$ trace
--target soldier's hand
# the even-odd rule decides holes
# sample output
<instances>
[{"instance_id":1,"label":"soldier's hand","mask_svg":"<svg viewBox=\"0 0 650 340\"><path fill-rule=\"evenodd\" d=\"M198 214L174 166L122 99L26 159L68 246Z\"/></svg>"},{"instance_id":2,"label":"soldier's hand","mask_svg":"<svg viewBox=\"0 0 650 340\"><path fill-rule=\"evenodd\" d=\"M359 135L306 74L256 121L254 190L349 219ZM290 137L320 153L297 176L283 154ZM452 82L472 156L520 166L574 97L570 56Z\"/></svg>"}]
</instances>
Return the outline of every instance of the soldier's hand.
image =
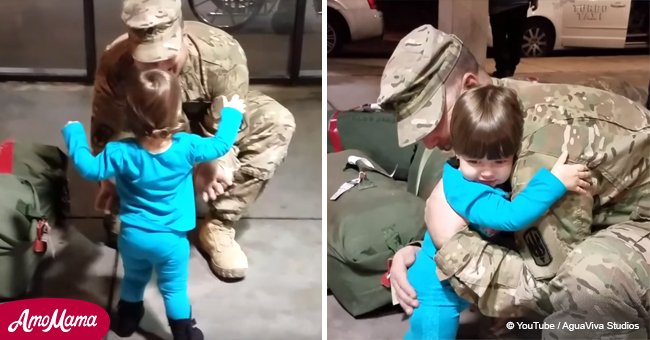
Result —
<instances>
[{"instance_id":1,"label":"soldier's hand","mask_svg":"<svg viewBox=\"0 0 650 340\"><path fill-rule=\"evenodd\" d=\"M568 152L564 151L551 170L552 174L554 175L563 183L567 190L577 192L582 194L586 194L589 192L591 185L591 173L585 164L565 164L568 157Z\"/></svg>"},{"instance_id":2,"label":"soldier's hand","mask_svg":"<svg viewBox=\"0 0 650 340\"><path fill-rule=\"evenodd\" d=\"M419 305L415 291L408 281L407 274L407 269L414 263L416 255L419 250L419 248L415 246L407 246L395 252L390 270L390 280L392 289L394 289L398 300L401 306L407 315L411 315L413 313L413 309Z\"/></svg>"},{"instance_id":3,"label":"soldier's hand","mask_svg":"<svg viewBox=\"0 0 650 340\"><path fill-rule=\"evenodd\" d=\"M107 180L100 182L100 187L99 191L96 196L94 204L96 210L100 211L106 214L112 214L113 207L117 207L117 196L115 184Z\"/></svg>"},{"instance_id":4,"label":"soldier's hand","mask_svg":"<svg viewBox=\"0 0 650 340\"><path fill-rule=\"evenodd\" d=\"M224 108L227 107L233 108L237 110L242 113L244 113L246 105L244 101L238 96L240 95L235 94L230 100L226 99L228 98L224 96L223 97Z\"/></svg>"},{"instance_id":5,"label":"soldier's hand","mask_svg":"<svg viewBox=\"0 0 650 340\"><path fill-rule=\"evenodd\" d=\"M508 318L494 318L490 330L495 336L500 337L510 332L510 330L506 328L506 324L512 319Z\"/></svg>"},{"instance_id":6,"label":"soldier's hand","mask_svg":"<svg viewBox=\"0 0 650 340\"><path fill-rule=\"evenodd\" d=\"M216 200L219 195L223 195L233 183L233 172L222 167L216 162L208 162L200 164L194 168L194 179L195 191L200 194L205 203L211 200Z\"/></svg>"}]
</instances>

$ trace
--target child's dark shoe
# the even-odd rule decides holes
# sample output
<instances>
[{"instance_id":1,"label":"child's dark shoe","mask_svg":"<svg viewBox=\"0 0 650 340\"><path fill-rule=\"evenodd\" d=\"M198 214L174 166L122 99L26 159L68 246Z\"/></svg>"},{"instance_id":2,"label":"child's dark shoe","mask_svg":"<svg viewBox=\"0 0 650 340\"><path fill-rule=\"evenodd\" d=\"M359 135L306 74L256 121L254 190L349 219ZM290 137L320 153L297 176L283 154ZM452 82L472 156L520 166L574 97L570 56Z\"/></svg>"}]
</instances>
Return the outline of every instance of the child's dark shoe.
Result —
<instances>
[{"instance_id":1,"label":"child's dark shoe","mask_svg":"<svg viewBox=\"0 0 650 340\"><path fill-rule=\"evenodd\" d=\"M136 331L141 320L144 314L144 309L143 302L128 302L123 300L119 300L118 305L116 318L113 330L119 337L129 337Z\"/></svg>"},{"instance_id":2,"label":"child's dark shoe","mask_svg":"<svg viewBox=\"0 0 650 340\"><path fill-rule=\"evenodd\" d=\"M204 338L202 331L196 326L196 321L193 319L180 319L178 320L169 320L169 324L173 335L173 340L203 340Z\"/></svg>"}]
</instances>

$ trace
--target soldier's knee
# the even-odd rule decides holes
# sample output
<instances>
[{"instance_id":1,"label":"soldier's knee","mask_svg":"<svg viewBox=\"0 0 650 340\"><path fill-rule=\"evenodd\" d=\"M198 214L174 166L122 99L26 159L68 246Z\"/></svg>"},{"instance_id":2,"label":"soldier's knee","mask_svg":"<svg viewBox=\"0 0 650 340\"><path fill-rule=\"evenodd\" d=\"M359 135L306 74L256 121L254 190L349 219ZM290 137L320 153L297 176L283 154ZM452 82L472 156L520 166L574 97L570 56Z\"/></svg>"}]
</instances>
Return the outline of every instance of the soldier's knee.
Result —
<instances>
[{"instance_id":1,"label":"soldier's knee","mask_svg":"<svg viewBox=\"0 0 650 340\"><path fill-rule=\"evenodd\" d=\"M278 104L279 107L275 111L275 129L286 137L291 137L295 130L296 126L295 119L292 113L286 108Z\"/></svg>"},{"instance_id":2,"label":"soldier's knee","mask_svg":"<svg viewBox=\"0 0 650 340\"><path fill-rule=\"evenodd\" d=\"M296 127L294 116L288 109L276 101L272 100L261 108L263 112L263 119L268 126L268 130L282 135L291 137Z\"/></svg>"},{"instance_id":3,"label":"soldier's knee","mask_svg":"<svg viewBox=\"0 0 650 340\"><path fill-rule=\"evenodd\" d=\"M629 259L625 257L627 246L619 240L591 238L585 241L573 251L567 259L555 278L549 284L550 299L555 313L551 318L555 321L572 321L572 318L587 318L592 321L633 320L638 318L640 302L639 285L636 279L635 263L627 263Z\"/></svg>"},{"instance_id":4,"label":"soldier's knee","mask_svg":"<svg viewBox=\"0 0 650 340\"><path fill-rule=\"evenodd\" d=\"M276 101L273 100L260 107L259 117L255 121L251 120L251 136L249 145L242 145L242 150L253 151L256 153L267 155L269 164L277 164L281 162L275 158L284 158L296 127L295 120L290 111Z\"/></svg>"}]
</instances>

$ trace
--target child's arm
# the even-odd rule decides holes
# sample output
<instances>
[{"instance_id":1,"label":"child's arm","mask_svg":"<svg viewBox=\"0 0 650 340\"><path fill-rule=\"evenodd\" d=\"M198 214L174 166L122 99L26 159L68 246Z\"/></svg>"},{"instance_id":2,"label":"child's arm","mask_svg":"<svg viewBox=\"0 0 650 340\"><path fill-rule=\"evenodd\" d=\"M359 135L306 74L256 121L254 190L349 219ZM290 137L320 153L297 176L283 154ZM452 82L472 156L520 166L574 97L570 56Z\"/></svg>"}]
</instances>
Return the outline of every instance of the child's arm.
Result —
<instances>
[{"instance_id":1,"label":"child's arm","mask_svg":"<svg viewBox=\"0 0 650 340\"><path fill-rule=\"evenodd\" d=\"M96 156L93 156L88 145L86 135L83 126L80 122L69 122L62 130L62 134L69 152L70 157L83 178L93 181L103 180L114 176L116 171L116 165L120 163L119 158L119 152L112 147L113 143L108 143L103 151Z\"/></svg>"},{"instance_id":2,"label":"child's arm","mask_svg":"<svg viewBox=\"0 0 650 340\"><path fill-rule=\"evenodd\" d=\"M224 99L225 105L221 112L221 120L217 132L214 137L201 138L195 137L192 141L192 148L191 152L192 158L192 163L198 163L216 159L227 153L233 146L240 128L243 116L243 111L245 106L238 96L234 96L230 102Z\"/></svg>"},{"instance_id":3,"label":"child's arm","mask_svg":"<svg viewBox=\"0 0 650 340\"><path fill-rule=\"evenodd\" d=\"M486 185L465 180L460 172L449 165L445 165L443 177L445 196L454 210L472 224L503 231L515 231L525 228L537 220L559 199L565 194L567 190L563 183L546 169L540 169L518 196L511 201Z\"/></svg>"}]
</instances>

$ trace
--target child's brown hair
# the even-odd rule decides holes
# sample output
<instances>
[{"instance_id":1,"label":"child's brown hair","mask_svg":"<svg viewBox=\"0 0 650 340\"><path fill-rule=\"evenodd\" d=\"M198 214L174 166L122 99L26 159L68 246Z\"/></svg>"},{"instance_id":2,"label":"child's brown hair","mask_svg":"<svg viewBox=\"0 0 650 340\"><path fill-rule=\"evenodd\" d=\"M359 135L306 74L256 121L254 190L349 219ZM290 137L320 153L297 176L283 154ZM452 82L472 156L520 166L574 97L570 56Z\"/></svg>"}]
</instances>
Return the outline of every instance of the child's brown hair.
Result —
<instances>
[{"instance_id":1,"label":"child's brown hair","mask_svg":"<svg viewBox=\"0 0 650 340\"><path fill-rule=\"evenodd\" d=\"M519 150L523 133L523 113L516 93L512 90L503 86L486 85L470 89L461 95L455 104L452 112L450 124L451 144L454 151L457 155L478 159L487 158L491 160L504 158L515 155Z\"/></svg>"},{"instance_id":2,"label":"child's brown hair","mask_svg":"<svg viewBox=\"0 0 650 340\"><path fill-rule=\"evenodd\" d=\"M168 72L156 69L139 72L130 82L127 91L128 114L127 119L129 126L137 138L149 137L166 138L174 133L184 130L179 118L181 107L181 89L177 77Z\"/></svg>"}]
</instances>

